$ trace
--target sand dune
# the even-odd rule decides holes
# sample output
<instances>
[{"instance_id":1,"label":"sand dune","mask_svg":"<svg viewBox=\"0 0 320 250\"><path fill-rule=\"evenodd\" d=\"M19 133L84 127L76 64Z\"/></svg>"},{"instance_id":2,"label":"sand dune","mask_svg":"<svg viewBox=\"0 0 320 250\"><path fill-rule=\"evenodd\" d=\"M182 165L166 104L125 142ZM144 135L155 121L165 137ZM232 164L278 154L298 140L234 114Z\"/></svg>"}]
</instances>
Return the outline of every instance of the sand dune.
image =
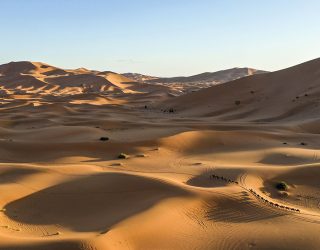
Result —
<instances>
[{"instance_id":1,"label":"sand dune","mask_svg":"<svg viewBox=\"0 0 320 250\"><path fill-rule=\"evenodd\" d=\"M133 81L124 76L108 71L101 72L83 68L72 70L62 69L42 63L19 62L0 65L1 112L0 132L0 250L39 250L175 249L319 249L320 211L320 188L318 95L320 83L320 60L316 59L281 71L254 75L183 95L173 87ZM281 182L286 188L279 189Z\"/></svg>"},{"instance_id":2,"label":"sand dune","mask_svg":"<svg viewBox=\"0 0 320 250\"><path fill-rule=\"evenodd\" d=\"M266 71L259 70L250 68L234 68L230 69L214 72L208 72L186 77L168 77L166 78L149 76L140 74L130 73L122 74L129 78L136 81L168 87L172 89L176 95L180 95L186 93L198 91L200 89L231 81L237 79L256 74L266 73Z\"/></svg>"},{"instance_id":3,"label":"sand dune","mask_svg":"<svg viewBox=\"0 0 320 250\"><path fill-rule=\"evenodd\" d=\"M250 68L233 68L231 69L223 70L215 72L208 72L195 75L186 77L181 77L161 78L151 79L147 81L149 82L164 83L180 83L201 82L210 82L210 81L218 83L222 83L230 81L247 76L253 75L255 74L266 73L266 71L259 70Z\"/></svg>"},{"instance_id":4,"label":"sand dune","mask_svg":"<svg viewBox=\"0 0 320 250\"><path fill-rule=\"evenodd\" d=\"M205 89L195 93L191 93L172 100L167 101L162 105L176 109L182 113L191 114L196 116L213 117L223 120L237 120L274 121L298 120L313 119L317 117L319 113L317 100L319 92L319 74L320 60L318 59L287 69L269 73L255 75Z\"/></svg>"},{"instance_id":5,"label":"sand dune","mask_svg":"<svg viewBox=\"0 0 320 250\"><path fill-rule=\"evenodd\" d=\"M53 95L57 96L66 95L72 95L84 93L95 93L106 94L109 96L117 95L119 99L121 94L129 93L142 93L163 90L161 91L168 92L169 88L157 86L150 84L139 83L119 74L110 71L100 72L83 68L72 70L65 70L39 62L26 62L13 62L6 64L0 66L0 79L2 94L6 95L19 94L30 94Z\"/></svg>"}]
</instances>

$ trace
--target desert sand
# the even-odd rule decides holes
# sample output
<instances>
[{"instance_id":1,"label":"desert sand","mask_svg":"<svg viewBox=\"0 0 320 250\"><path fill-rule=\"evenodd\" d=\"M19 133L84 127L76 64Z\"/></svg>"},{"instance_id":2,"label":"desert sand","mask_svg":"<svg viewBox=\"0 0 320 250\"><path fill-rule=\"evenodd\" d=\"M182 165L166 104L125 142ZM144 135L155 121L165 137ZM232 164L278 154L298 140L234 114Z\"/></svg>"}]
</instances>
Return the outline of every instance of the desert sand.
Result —
<instances>
[{"instance_id":1,"label":"desert sand","mask_svg":"<svg viewBox=\"0 0 320 250\"><path fill-rule=\"evenodd\" d=\"M320 145L320 58L284 70L253 75L185 94L170 84L165 85L134 81L120 74L108 71L102 72L82 68L74 70L61 69L44 63L26 62L14 62L0 66L1 117L0 122L0 250L37 250L182 249L320 249L320 164L318 156ZM286 188L282 191L275 187L278 182L286 182ZM123 158L118 157L123 152Z\"/></svg>"}]
</instances>

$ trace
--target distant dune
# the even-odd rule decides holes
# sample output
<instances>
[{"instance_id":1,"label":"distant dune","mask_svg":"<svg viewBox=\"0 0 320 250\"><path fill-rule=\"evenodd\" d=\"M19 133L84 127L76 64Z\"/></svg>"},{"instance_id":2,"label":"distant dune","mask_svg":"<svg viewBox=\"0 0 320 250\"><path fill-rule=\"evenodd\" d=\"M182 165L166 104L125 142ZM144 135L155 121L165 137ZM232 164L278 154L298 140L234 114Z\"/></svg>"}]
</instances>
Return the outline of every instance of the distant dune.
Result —
<instances>
[{"instance_id":1,"label":"distant dune","mask_svg":"<svg viewBox=\"0 0 320 250\"><path fill-rule=\"evenodd\" d=\"M264 72L253 69L245 68L237 68L210 73L205 73L188 77L160 78L132 73L120 74L110 71L103 71L89 70L85 68L72 69L62 69L44 63L21 61L0 65L0 93L5 94L28 94L51 95L72 95L86 93L108 94L109 95L137 92L144 93L156 93L162 96L179 95L189 92L193 92L202 88L206 88L219 83L223 83L229 81L246 76Z\"/></svg>"},{"instance_id":2,"label":"distant dune","mask_svg":"<svg viewBox=\"0 0 320 250\"><path fill-rule=\"evenodd\" d=\"M8 92L31 93L52 94L50 93L63 94L75 94L91 92L104 92L113 91L123 92L135 85L141 85L125 77L112 72L101 72L88 70L83 68L72 70L65 70L42 63L30 62L11 62L11 63L0 65L0 82L4 90L8 90Z\"/></svg>"},{"instance_id":3,"label":"distant dune","mask_svg":"<svg viewBox=\"0 0 320 250\"><path fill-rule=\"evenodd\" d=\"M150 76L137 73L123 73L122 75L126 77L135 81L142 82L144 82L155 79L159 79L158 77Z\"/></svg>"},{"instance_id":4,"label":"distant dune","mask_svg":"<svg viewBox=\"0 0 320 250\"><path fill-rule=\"evenodd\" d=\"M196 75L185 77L173 77L165 78L149 76L138 74L131 73L123 74L126 76L139 82L142 82L155 84L170 87L171 89L175 89L177 94L192 92L196 91L202 88L205 88L230 81L240 78L256 74L266 73L268 71L264 71L250 68L233 68L231 69L223 70L215 72L208 72Z\"/></svg>"},{"instance_id":5,"label":"distant dune","mask_svg":"<svg viewBox=\"0 0 320 250\"><path fill-rule=\"evenodd\" d=\"M0 65L0 250L97 250L204 249L231 250L235 249L318 250L320 245L319 233L320 229L320 58L290 68L270 73L247 69L234 69L182 78L141 80L109 71L98 71L82 68L70 70L34 62L16 62Z\"/></svg>"},{"instance_id":6,"label":"distant dune","mask_svg":"<svg viewBox=\"0 0 320 250\"><path fill-rule=\"evenodd\" d=\"M148 82L165 83L180 83L201 82L209 82L222 83L240 78L247 76L256 74L265 73L266 71L248 68L233 68L231 69L223 70L215 72L208 72L200 74L187 77L179 77L163 78L159 78L148 80Z\"/></svg>"}]
</instances>

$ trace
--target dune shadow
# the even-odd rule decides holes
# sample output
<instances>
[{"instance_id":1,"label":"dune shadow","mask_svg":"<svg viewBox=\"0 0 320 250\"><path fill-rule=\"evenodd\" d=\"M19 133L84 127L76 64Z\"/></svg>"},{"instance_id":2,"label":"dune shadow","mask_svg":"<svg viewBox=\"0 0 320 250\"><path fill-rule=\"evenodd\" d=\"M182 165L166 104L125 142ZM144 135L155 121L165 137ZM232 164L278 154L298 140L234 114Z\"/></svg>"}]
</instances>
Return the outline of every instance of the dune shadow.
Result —
<instances>
[{"instance_id":1,"label":"dune shadow","mask_svg":"<svg viewBox=\"0 0 320 250\"><path fill-rule=\"evenodd\" d=\"M96 142L92 141L88 142L54 143L47 143L43 142L39 143L19 142L14 142L2 144L2 150L5 150L9 152L14 152L14 157L9 157L1 159L1 162L6 163L19 162L19 163L42 162L50 162L73 157L81 157L83 162L92 162L101 161L116 160L121 152L125 152L127 154L137 154L141 151L137 148L144 143L130 143L132 142L124 143L103 143L97 138ZM93 158L91 159L84 159L86 158ZM43 152L40 155L39 152Z\"/></svg>"},{"instance_id":2,"label":"dune shadow","mask_svg":"<svg viewBox=\"0 0 320 250\"><path fill-rule=\"evenodd\" d=\"M207 171L197 176L191 178L185 183L188 185L198 187L210 188L227 186L228 184L228 183L222 180L212 179L210 176L215 172L213 171Z\"/></svg>"},{"instance_id":3,"label":"dune shadow","mask_svg":"<svg viewBox=\"0 0 320 250\"><path fill-rule=\"evenodd\" d=\"M13 167L12 168L8 168L4 170L1 171L1 168L0 171L0 184L3 184L15 182L20 180L25 177L39 172L39 171L34 169L30 169Z\"/></svg>"},{"instance_id":4,"label":"dune shadow","mask_svg":"<svg viewBox=\"0 0 320 250\"><path fill-rule=\"evenodd\" d=\"M59 250L63 249L74 250L78 250L83 249L83 243L75 241L67 241L63 240L61 241L52 241L40 243L35 243L24 245L26 244L19 244L15 245L13 244L0 246L0 250Z\"/></svg>"},{"instance_id":5,"label":"dune shadow","mask_svg":"<svg viewBox=\"0 0 320 250\"><path fill-rule=\"evenodd\" d=\"M245 171L241 169L237 168L211 168L206 170L199 175L192 177L185 183L191 186L210 188L217 187L221 187L236 184L233 182L229 182L228 180L236 181ZM219 176L219 178L212 178L213 175ZM224 180L220 179L223 176Z\"/></svg>"},{"instance_id":6,"label":"dune shadow","mask_svg":"<svg viewBox=\"0 0 320 250\"><path fill-rule=\"evenodd\" d=\"M82 177L47 188L10 203L5 206L5 214L12 219L21 223L39 225L49 225L56 224L81 232L101 231L109 228L113 225L129 217L144 211L150 208L165 198L191 195L187 191L172 185L153 179L125 174L113 173L103 173L94 175L87 177Z\"/></svg>"},{"instance_id":7,"label":"dune shadow","mask_svg":"<svg viewBox=\"0 0 320 250\"><path fill-rule=\"evenodd\" d=\"M320 174L320 165L318 164L316 165L304 166L302 167L294 168L289 171L279 175L272 179L271 181L288 180L289 185L290 184L299 185L304 185L317 188L320 188L320 184L319 180Z\"/></svg>"},{"instance_id":8,"label":"dune shadow","mask_svg":"<svg viewBox=\"0 0 320 250\"><path fill-rule=\"evenodd\" d=\"M272 165L284 165L303 164L313 162L312 160L304 157L300 157L298 156L281 153L273 153L267 155L257 163Z\"/></svg>"}]
</instances>

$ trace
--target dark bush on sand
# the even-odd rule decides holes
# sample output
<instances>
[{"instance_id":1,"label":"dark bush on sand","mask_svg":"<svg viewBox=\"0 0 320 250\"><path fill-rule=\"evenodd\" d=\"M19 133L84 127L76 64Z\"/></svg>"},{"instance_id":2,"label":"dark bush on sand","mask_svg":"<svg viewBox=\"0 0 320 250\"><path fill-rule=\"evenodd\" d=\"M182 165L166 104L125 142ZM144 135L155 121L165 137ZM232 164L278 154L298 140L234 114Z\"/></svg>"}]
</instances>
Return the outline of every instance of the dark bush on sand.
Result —
<instances>
[{"instance_id":1,"label":"dark bush on sand","mask_svg":"<svg viewBox=\"0 0 320 250\"><path fill-rule=\"evenodd\" d=\"M129 156L123 153L120 153L118 156L119 159L127 159L128 157Z\"/></svg>"},{"instance_id":2,"label":"dark bush on sand","mask_svg":"<svg viewBox=\"0 0 320 250\"><path fill-rule=\"evenodd\" d=\"M108 141L110 139L107 137L100 137L100 141Z\"/></svg>"},{"instance_id":3,"label":"dark bush on sand","mask_svg":"<svg viewBox=\"0 0 320 250\"><path fill-rule=\"evenodd\" d=\"M276 183L275 187L279 190L283 191L288 190L288 186L286 182L282 181L277 183Z\"/></svg>"}]
</instances>

